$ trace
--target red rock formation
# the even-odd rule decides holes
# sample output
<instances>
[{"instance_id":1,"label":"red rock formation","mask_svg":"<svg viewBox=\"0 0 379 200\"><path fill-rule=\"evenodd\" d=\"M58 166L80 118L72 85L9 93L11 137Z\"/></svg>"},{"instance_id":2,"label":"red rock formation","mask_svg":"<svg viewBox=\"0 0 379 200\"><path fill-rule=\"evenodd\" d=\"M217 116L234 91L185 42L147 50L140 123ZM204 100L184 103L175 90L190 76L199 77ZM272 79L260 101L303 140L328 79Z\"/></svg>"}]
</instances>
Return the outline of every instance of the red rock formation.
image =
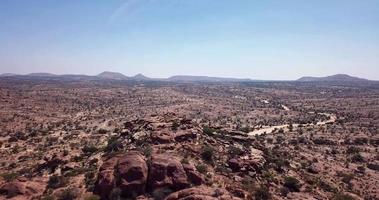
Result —
<instances>
[{"instance_id":1,"label":"red rock formation","mask_svg":"<svg viewBox=\"0 0 379 200\"><path fill-rule=\"evenodd\" d=\"M186 189L170 194L165 200L240 200L242 199L233 196L227 191L223 189L217 188L212 188L201 186L202 187L197 187Z\"/></svg>"}]
</instances>

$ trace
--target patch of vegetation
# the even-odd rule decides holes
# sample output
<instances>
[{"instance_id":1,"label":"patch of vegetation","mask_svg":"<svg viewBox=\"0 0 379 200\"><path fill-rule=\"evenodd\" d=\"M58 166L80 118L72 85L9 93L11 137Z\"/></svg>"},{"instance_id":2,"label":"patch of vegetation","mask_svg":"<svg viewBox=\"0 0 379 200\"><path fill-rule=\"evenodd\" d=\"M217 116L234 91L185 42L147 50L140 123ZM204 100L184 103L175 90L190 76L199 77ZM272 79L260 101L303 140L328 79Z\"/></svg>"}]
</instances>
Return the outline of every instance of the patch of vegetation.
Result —
<instances>
[{"instance_id":1,"label":"patch of vegetation","mask_svg":"<svg viewBox=\"0 0 379 200\"><path fill-rule=\"evenodd\" d=\"M364 162L364 159L362 155L358 153L357 153L352 156L351 157L351 161L355 163Z\"/></svg>"},{"instance_id":2,"label":"patch of vegetation","mask_svg":"<svg viewBox=\"0 0 379 200\"><path fill-rule=\"evenodd\" d=\"M107 134L109 132L107 130L103 129L99 129L98 132L98 134Z\"/></svg>"},{"instance_id":3,"label":"patch of vegetation","mask_svg":"<svg viewBox=\"0 0 379 200\"><path fill-rule=\"evenodd\" d=\"M335 145L335 142L325 138L316 138L314 139L313 140L314 144L319 145Z\"/></svg>"},{"instance_id":4,"label":"patch of vegetation","mask_svg":"<svg viewBox=\"0 0 379 200\"><path fill-rule=\"evenodd\" d=\"M172 124L171 128L174 132L175 131L179 128L180 124L176 121L175 120Z\"/></svg>"},{"instance_id":5,"label":"patch of vegetation","mask_svg":"<svg viewBox=\"0 0 379 200\"><path fill-rule=\"evenodd\" d=\"M142 149L142 151L143 155L148 158L151 157L153 150L151 146L149 145L145 147Z\"/></svg>"},{"instance_id":6,"label":"patch of vegetation","mask_svg":"<svg viewBox=\"0 0 379 200\"><path fill-rule=\"evenodd\" d=\"M294 177L288 176L290 177L285 177L284 182L284 186L290 190L292 192L299 192L301 187L300 182L299 180Z\"/></svg>"},{"instance_id":7,"label":"patch of vegetation","mask_svg":"<svg viewBox=\"0 0 379 200\"><path fill-rule=\"evenodd\" d=\"M116 152L122 149L123 147L120 140L119 140L117 136L113 136L108 139L107 146L106 145L105 151L109 153L114 152Z\"/></svg>"},{"instance_id":8,"label":"patch of vegetation","mask_svg":"<svg viewBox=\"0 0 379 200\"><path fill-rule=\"evenodd\" d=\"M87 171L89 172L85 173L85 179L86 187L91 190L92 190L94 186L96 181L95 176L96 178L96 171Z\"/></svg>"},{"instance_id":9,"label":"patch of vegetation","mask_svg":"<svg viewBox=\"0 0 379 200\"><path fill-rule=\"evenodd\" d=\"M245 127L241 127L239 130L245 133L247 133L251 132L252 129L248 126L243 126Z\"/></svg>"},{"instance_id":10,"label":"patch of vegetation","mask_svg":"<svg viewBox=\"0 0 379 200\"><path fill-rule=\"evenodd\" d=\"M218 131L217 130L209 127L210 126L204 126L203 129L203 133L207 135L212 136L214 132Z\"/></svg>"},{"instance_id":11,"label":"patch of vegetation","mask_svg":"<svg viewBox=\"0 0 379 200\"><path fill-rule=\"evenodd\" d=\"M241 149L237 147L233 146L230 147L228 152L229 152L230 157L234 157L237 156L245 154L243 153L245 152Z\"/></svg>"},{"instance_id":12,"label":"patch of vegetation","mask_svg":"<svg viewBox=\"0 0 379 200\"><path fill-rule=\"evenodd\" d=\"M262 174L262 179L263 177L265 181L266 180L268 183L277 182L276 177L275 179L275 174L273 172L269 171L264 171Z\"/></svg>"},{"instance_id":13,"label":"patch of vegetation","mask_svg":"<svg viewBox=\"0 0 379 200\"><path fill-rule=\"evenodd\" d=\"M354 146L349 146L346 151L346 154L356 154L360 152L360 149Z\"/></svg>"},{"instance_id":14,"label":"patch of vegetation","mask_svg":"<svg viewBox=\"0 0 379 200\"><path fill-rule=\"evenodd\" d=\"M207 145L203 147L201 151L201 155L204 160L209 162L213 162L214 154L215 151L214 148L208 145Z\"/></svg>"},{"instance_id":15,"label":"patch of vegetation","mask_svg":"<svg viewBox=\"0 0 379 200\"><path fill-rule=\"evenodd\" d=\"M243 189L251 193L255 192L254 191L255 185L254 179L249 176L244 176L241 182L242 184Z\"/></svg>"},{"instance_id":16,"label":"patch of vegetation","mask_svg":"<svg viewBox=\"0 0 379 200\"><path fill-rule=\"evenodd\" d=\"M54 175L49 178L47 187L50 188L54 189L58 188L63 187L67 184L67 181L65 177L61 176Z\"/></svg>"},{"instance_id":17,"label":"patch of vegetation","mask_svg":"<svg viewBox=\"0 0 379 200\"><path fill-rule=\"evenodd\" d=\"M63 190L61 194L58 195L58 200L73 200L77 198L78 194L75 190L71 188L66 188L68 189Z\"/></svg>"},{"instance_id":18,"label":"patch of vegetation","mask_svg":"<svg viewBox=\"0 0 379 200\"><path fill-rule=\"evenodd\" d=\"M92 145L86 145L82 148L82 152L86 155L89 156L93 154L98 151L98 148L96 146Z\"/></svg>"},{"instance_id":19,"label":"patch of vegetation","mask_svg":"<svg viewBox=\"0 0 379 200\"><path fill-rule=\"evenodd\" d=\"M16 172L11 172L9 173L4 173L0 175L5 181L9 182L14 180L20 176L20 174Z\"/></svg>"},{"instance_id":20,"label":"patch of vegetation","mask_svg":"<svg viewBox=\"0 0 379 200\"><path fill-rule=\"evenodd\" d=\"M254 194L255 199L258 200L267 200L271 199L271 194L269 188L263 185L261 185L261 186L257 188Z\"/></svg>"},{"instance_id":21,"label":"patch of vegetation","mask_svg":"<svg viewBox=\"0 0 379 200\"><path fill-rule=\"evenodd\" d=\"M207 167L208 166L204 164L200 164L196 166L197 171L203 174L206 174L208 170Z\"/></svg>"},{"instance_id":22,"label":"patch of vegetation","mask_svg":"<svg viewBox=\"0 0 379 200\"><path fill-rule=\"evenodd\" d=\"M319 180L318 185L321 189L327 192L335 192L338 190L335 188L329 183L325 181L321 180Z\"/></svg>"}]
</instances>

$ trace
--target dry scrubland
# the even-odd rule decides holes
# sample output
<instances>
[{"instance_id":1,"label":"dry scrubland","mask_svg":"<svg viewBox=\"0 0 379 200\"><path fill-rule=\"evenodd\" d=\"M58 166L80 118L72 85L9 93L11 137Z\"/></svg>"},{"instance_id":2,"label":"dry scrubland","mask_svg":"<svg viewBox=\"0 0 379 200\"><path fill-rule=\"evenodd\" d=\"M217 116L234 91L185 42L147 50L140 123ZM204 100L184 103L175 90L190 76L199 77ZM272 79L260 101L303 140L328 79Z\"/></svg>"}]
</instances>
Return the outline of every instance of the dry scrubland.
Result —
<instances>
[{"instance_id":1,"label":"dry scrubland","mask_svg":"<svg viewBox=\"0 0 379 200\"><path fill-rule=\"evenodd\" d=\"M350 84L352 85L299 83L294 82L230 83L219 84L110 81L57 81L2 78L0 85L0 199L90 199L179 199L183 200L196 199L332 199L339 200L362 199L379 199L379 85Z\"/></svg>"}]
</instances>

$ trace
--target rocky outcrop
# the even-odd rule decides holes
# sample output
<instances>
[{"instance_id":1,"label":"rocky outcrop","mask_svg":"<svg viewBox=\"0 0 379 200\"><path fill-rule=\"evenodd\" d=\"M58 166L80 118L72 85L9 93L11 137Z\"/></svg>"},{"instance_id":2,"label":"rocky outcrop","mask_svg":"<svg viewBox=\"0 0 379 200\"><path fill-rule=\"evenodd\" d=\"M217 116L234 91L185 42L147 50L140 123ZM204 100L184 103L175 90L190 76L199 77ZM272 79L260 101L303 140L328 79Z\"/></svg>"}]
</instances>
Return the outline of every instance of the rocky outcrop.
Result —
<instances>
[{"instance_id":1,"label":"rocky outcrop","mask_svg":"<svg viewBox=\"0 0 379 200\"><path fill-rule=\"evenodd\" d=\"M189 181L193 184L196 185L201 185L204 181L204 180L201 174L197 171L196 170L194 166L190 164L183 164L183 167L185 171Z\"/></svg>"},{"instance_id":2,"label":"rocky outcrop","mask_svg":"<svg viewBox=\"0 0 379 200\"><path fill-rule=\"evenodd\" d=\"M134 197L142 194L145 192L145 188L147 177L148 168L144 157L138 152L128 152L128 153L121 155L116 156L104 162L104 164L100 167L97 180L95 186L94 192L99 195L104 199L108 199L109 195L114 188L120 188L122 192L122 196L127 197Z\"/></svg>"},{"instance_id":3,"label":"rocky outcrop","mask_svg":"<svg viewBox=\"0 0 379 200\"><path fill-rule=\"evenodd\" d=\"M255 149L252 149L251 152L252 153L248 156L235 157L228 160L228 164L231 169L235 172L244 171L259 171L263 168L264 164L266 161L263 156L263 152L259 150Z\"/></svg>"},{"instance_id":4,"label":"rocky outcrop","mask_svg":"<svg viewBox=\"0 0 379 200\"><path fill-rule=\"evenodd\" d=\"M68 162L67 161L62 159L55 155L50 158L44 158L45 162L41 164L37 167L36 172L40 172L44 170L50 170L51 173L53 173L59 166L64 164Z\"/></svg>"},{"instance_id":5,"label":"rocky outcrop","mask_svg":"<svg viewBox=\"0 0 379 200\"><path fill-rule=\"evenodd\" d=\"M202 187L196 187L185 189L171 194L164 200L242 200L241 198L235 197L229 193L229 192L224 189L216 188L212 188L206 187L200 186Z\"/></svg>"},{"instance_id":6,"label":"rocky outcrop","mask_svg":"<svg viewBox=\"0 0 379 200\"><path fill-rule=\"evenodd\" d=\"M191 184L200 185L203 181L201 177L195 170L192 165L187 165L183 166L179 158L172 155L166 154L157 154L152 157L149 172L149 176L148 185L149 191L153 191L159 189L169 189L173 191L177 191L181 189L189 187Z\"/></svg>"},{"instance_id":7,"label":"rocky outcrop","mask_svg":"<svg viewBox=\"0 0 379 200\"><path fill-rule=\"evenodd\" d=\"M177 142L181 142L190 141L197 138L197 136L196 132L190 131L186 130L188 131L179 131L174 134L174 140Z\"/></svg>"},{"instance_id":8,"label":"rocky outcrop","mask_svg":"<svg viewBox=\"0 0 379 200\"><path fill-rule=\"evenodd\" d=\"M106 160L100 168L98 174L98 178L95 184L94 193L100 195L102 199L109 199L109 196L114 188L119 188L121 192L121 196L127 198L134 198L140 195L144 195L146 191L153 193L158 190L168 190L174 192L191 186L192 185L201 185L204 181L201 175L196 170L194 166L190 164L182 164L179 158L174 155L168 154L156 154L152 156L149 167L149 169L145 158L138 152L133 151L125 154L118 155Z\"/></svg>"},{"instance_id":9,"label":"rocky outcrop","mask_svg":"<svg viewBox=\"0 0 379 200\"><path fill-rule=\"evenodd\" d=\"M10 198L25 199L27 199L26 200L35 198L43 193L44 189L45 189L45 185L39 182L26 180L19 179L13 181L4 183L0 185L0 199Z\"/></svg>"},{"instance_id":10,"label":"rocky outcrop","mask_svg":"<svg viewBox=\"0 0 379 200\"><path fill-rule=\"evenodd\" d=\"M119 159L117 164L115 168L117 179L116 184L122 191L123 196L128 197L130 196L143 194L145 191L145 186L147 178L147 174L148 168L144 157L138 153L134 152L130 152L132 153L127 154Z\"/></svg>"}]
</instances>

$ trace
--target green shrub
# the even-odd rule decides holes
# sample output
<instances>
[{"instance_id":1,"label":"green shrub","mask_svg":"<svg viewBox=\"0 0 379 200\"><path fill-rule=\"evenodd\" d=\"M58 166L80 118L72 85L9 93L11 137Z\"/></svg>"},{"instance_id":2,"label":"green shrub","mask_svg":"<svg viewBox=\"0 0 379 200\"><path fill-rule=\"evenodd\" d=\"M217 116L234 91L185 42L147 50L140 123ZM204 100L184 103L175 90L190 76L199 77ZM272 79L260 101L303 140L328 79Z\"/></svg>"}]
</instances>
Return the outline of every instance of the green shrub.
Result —
<instances>
[{"instance_id":1,"label":"green shrub","mask_svg":"<svg viewBox=\"0 0 379 200\"><path fill-rule=\"evenodd\" d=\"M171 128L174 132L175 131L179 128L180 124L176 121L175 120L172 124Z\"/></svg>"},{"instance_id":2,"label":"green shrub","mask_svg":"<svg viewBox=\"0 0 379 200\"><path fill-rule=\"evenodd\" d=\"M205 174L207 171L207 166L203 164L200 164L196 166L197 171L203 174Z\"/></svg>"},{"instance_id":3,"label":"green shrub","mask_svg":"<svg viewBox=\"0 0 379 200\"><path fill-rule=\"evenodd\" d=\"M210 162L214 161L213 160L214 154L214 149L210 146L206 145L208 146L204 146L201 151L201 155L204 160Z\"/></svg>"},{"instance_id":4,"label":"green shrub","mask_svg":"<svg viewBox=\"0 0 379 200\"><path fill-rule=\"evenodd\" d=\"M284 182L284 186L287 188L292 192L299 192L301 187L300 183L299 179L298 181L295 177L285 177Z\"/></svg>"},{"instance_id":5,"label":"green shrub","mask_svg":"<svg viewBox=\"0 0 379 200\"><path fill-rule=\"evenodd\" d=\"M59 195L58 196L58 200L73 200L77 198L78 194L75 190L71 188L66 188L68 189L63 190L61 194Z\"/></svg>"},{"instance_id":6,"label":"green shrub","mask_svg":"<svg viewBox=\"0 0 379 200\"><path fill-rule=\"evenodd\" d=\"M329 183L325 181L319 180L318 186L323 190L327 192L335 192L338 190L334 187Z\"/></svg>"},{"instance_id":7,"label":"green shrub","mask_svg":"<svg viewBox=\"0 0 379 200\"><path fill-rule=\"evenodd\" d=\"M351 161L355 163L362 162L364 161L364 159L362 155L358 153L354 154L351 158Z\"/></svg>"},{"instance_id":8,"label":"green shrub","mask_svg":"<svg viewBox=\"0 0 379 200\"><path fill-rule=\"evenodd\" d=\"M244 152L243 150L237 147L233 146L232 145L229 149L229 155L232 157L238 156L243 154Z\"/></svg>"},{"instance_id":9,"label":"green shrub","mask_svg":"<svg viewBox=\"0 0 379 200\"><path fill-rule=\"evenodd\" d=\"M346 151L346 154L356 154L360 152L360 149L354 146L349 146Z\"/></svg>"},{"instance_id":10,"label":"green shrub","mask_svg":"<svg viewBox=\"0 0 379 200\"><path fill-rule=\"evenodd\" d=\"M105 149L105 151L109 153L112 152L116 152L123 148L122 147L121 141L119 141L118 137L114 136L108 139L107 145Z\"/></svg>"},{"instance_id":11,"label":"green shrub","mask_svg":"<svg viewBox=\"0 0 379 200\"><path fill-rule=\"evenodd\" d=\"M56 189L57 188L63 187L65 186L67 182L65 178L66 177L54 175L50 177L48 181L48 188Z\"/></svg>"},{"instance_id":12,"label":"green shrub","mask_svg":"<svg viewBox=\"0 0 379 200\"><path fill-rule=\"evenodd\" d=\"M240 127L240 131L244 132L245 133L249 133L251 130L252 129L248 126L246 126L241 128Z\"/></svg>"},{"instance_id":13,"label":"green shrub","mask_svg":"<svg viewBox=\"0 0 379 200\"><path fill-rule=\"evenodd\" d=\"M207 135L212 136L214 131L215 133L216 131L216 130L209 127L208 126L204 126L203 129L203 133Z\"/></svg>"},{"instance_id":14,"label":"green shrub","mask_svg":"<svg viewBox=\"0 0 379 200\"><path fill-rule=\"evenodd\" d=\"M9 182L15 180L18 176L19 178L20 174L16 172L12 172L8 173L4 173L0 175L5 181Z\"/></svg>"},{"instance_id":15,"label":"green shrub","mask_svg":"<svg viewBox=\"0 0 379 200\"><path fill-rule=\"evenodd\" d=\"M148 158L151 157L153 150L151 146L146 146L142 151L144 152L142 152L144 156Z\"/></svg>"},{"instance_id":16,"label":"green shrub","mask_svg":"<svg viewBox=\"0 0 379 200\"><path fill-rule=\"evenodd\" d=\"M254 195L256 200L267 200L271 199L271 194L269 188L265 186L262 185L256 190Z\"/></svg>"},{"instance_id":17,"label":"green shrub","mask_svg":"<svg viewBox=\"0 0 379 200\"><path fill-rule=\"evenodd\" d=\"M86 145L82 148L82 152L86 155L91 155L99 150L98 149L96 146L92 145Z\"/></svg>"}]
</instances>

